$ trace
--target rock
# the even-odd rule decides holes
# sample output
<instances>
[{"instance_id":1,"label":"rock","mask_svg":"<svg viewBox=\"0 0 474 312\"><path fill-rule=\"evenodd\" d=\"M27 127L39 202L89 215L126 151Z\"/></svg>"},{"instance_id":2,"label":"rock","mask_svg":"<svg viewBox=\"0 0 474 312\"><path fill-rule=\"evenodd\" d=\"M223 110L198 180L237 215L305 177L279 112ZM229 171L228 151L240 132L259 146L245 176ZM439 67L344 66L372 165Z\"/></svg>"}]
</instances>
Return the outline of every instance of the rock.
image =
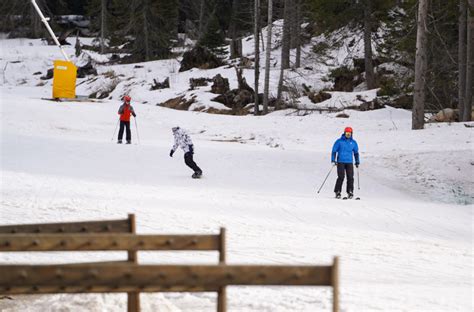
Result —
<instances>
[{"instance_id":1,"label":"rock","mask_svg":"<svg viewBox=\"0 0 474 312\"><path fill-rule=\"evenodd\" d=\"M234 98L236 97L238 90L239 89L234 89L229 91L224 94L219 95L211 100L217 102L218 102L230 108L233 108L234 104Z\"/></svg>"},{"instance_id":2,"label":"rock","mask_svg":"<svg viewBox=\"0 0 474 312\"><path fill-rule=\"evenodd\" d=\"M254 98L253 93L252 93L247 90L240 90L234 98L233 100L234 104L233 110L234 109L241 109L247 105L248 104L254 102Z\"/></svg>"},{"instance_id":3,"label":"rock","mask_svg":"<svg viewBox=\"0 0 474 312\"><path fill-rule=\"evenodd\" d=\"M230 115L236 115L230 110L218 109L211 107L206 109L202 108L198 110L201 111L211 114L215 114Z\"/></svg>"},{"instance_id":4,"label":"rock","mask_svg":"<svg viewBox=\"0 0 474 312\"><path fill-rule=\"evenodd\" d=\"M153 79L153 83L154 82L150 89L150 91L155 90L167 88L170 88L169 79L169 77L167 77L163 82L159 82L155 79Z\"/></svg>"},{"instance_id":5,"label":"rock","mask_svg":"<svg viewBox=\"0 0 474 312\"><path fill-rule=\"evenodd\" d=\"M430 122L454 122L459 120L459 114L457 109L446 108L442 110L441 110L436 114L429 119Z\"/></svg>"},{"instance_id":6,"label":"rock","mask_svg":"<svg viewBox=\"0 0 474 312\"><path fill-rule=\"evenodd\" d=\"M365 111L379 109L384 108L384 105L381 103L375 98L374 100L370 101L363 101L363 103L359 106L359 110L361 111ZM360 100L362 99L360 97L356 97Z\"/></svg>"},{"instance_id":7,"label":"rock","mask_svg":"<svg viewBox=\"0 0 474 312\"><path fill-rule=\"evenodd\" d=\"M230 90L229 87L229 83L227 78L223 78L220 74L217 74L216 76L212 78L213 84L211 87L211 92L217 94L224 94Z\"/></svg>"},{"instance_id":8,"label":"rock","mask_svg":"<svg viewBox=\"0 0 474 312\"><path fill-rule=\"evenodd\" d=\"M331 98L331 94L323 91L321 91L316 94L313 92L308 92L308 97L311 101L313 103L318 103L322 102Z\"/></svg>"},{"instance_id":9,"label":"rock","mask_svg":"<svg viewBox=\"0 0 474 312\"><path fill-rule=\"evenodd\" d=\"M181 110L188 110L190 106L194 103L195 103L195 99L196 97L194 96L190 99L189 100L184 97L186 96L178 96L180 97L173 98L166 101L162 103L157 104L157 106L161 106L174 109Z\"/></svg>"},{"instance_id":10,"label":"rock","mask_svg":"<svg viewBox=\"0 0 474 312\"><path fill-rule=\"evenodd\" d=\"M413 95L401 95L393 100L389 105L395 108L410 109L412 109L413 105Z\"/></svg>"},{"instance_id":11,"label":"rock","mask_svg":"<svg viewBox=\"0 0 474 312\"><path fill-rule=\"evenodd\" d=\"M97 71L93 66L91 61L90 60L87 64L81 67L78 67L77 74L77 78L84 78L88 75L98 75Z\"/></svg>"},{"instance_id":12,"label":"rock","mask_svg":"<svg viewBox=\"0 0 474 312\"><path fill-rule=\"evenodd\" d=\"M36 72L32 75L40 75L41 74L40 70L39 72Z\"/></svg>"},{"instance_id":13,"label":"rock","mask_svg":"<svg viewBox=\"0 0 474 312\"><path fill-rule=\"evenodd\" d=\"M49 68L51 69L48 69L46 75L39 78L42 80L48 80L52 78L53 78L54 73L54 69L53 68Z\"/></svg>"},{"instance_id":14,"label":"rock","mask_svg":"<svg viewBox=\"0 0 474 312\"><path fill-rule=\"evenodd\" d=\"M335 116L338 118L349 118L350 116L348 114L344 113L340 113Z\"/></svg>"},{"instance_id":15,"label":"rock","mask_svg":"<svg viewBox=\"0 0 474 312\"><path fill-rule=\"evenodd\" d=\"M331 71L329 77L334 80L334 85L333 90L336 91L352 92L356 86L363 82L362 74L361 76L355 69L351 69L346 66L342 66Z\"/></svg>"},{"instance_id":16,"label":"rock","mask_svg":"<svg viewBox=\"0 0 474 312\"><path fill-rule=\"evenodd\" d=\"M213 81L209 78L190 78L189 80L190 86L190 90L194 90L197 87L208 86L208 83Z\"/></svg>"},{"instance_id":17,"label":"rock","mask_svg":"<svg viewBox=\"0 0 474 312\"><path fill-rule=\"evenodd\" d=\"M194 68L207 69L216 68L222 66L223 64L222 60L220 59L207 49L201 46L196 46L190 51L184 53L179 72L185 71Z\"/></svg>"},{"instance_id":18,"label":"rock","mask_svg":"<svg viewBox=\"0 0 474 312\"><path fill-rule=\"evenodd\" d=\"M118 62L120 60L120 56L117 54L112 54L112 55L109 60L109 62Z\"/></svg>"}]
</instances>

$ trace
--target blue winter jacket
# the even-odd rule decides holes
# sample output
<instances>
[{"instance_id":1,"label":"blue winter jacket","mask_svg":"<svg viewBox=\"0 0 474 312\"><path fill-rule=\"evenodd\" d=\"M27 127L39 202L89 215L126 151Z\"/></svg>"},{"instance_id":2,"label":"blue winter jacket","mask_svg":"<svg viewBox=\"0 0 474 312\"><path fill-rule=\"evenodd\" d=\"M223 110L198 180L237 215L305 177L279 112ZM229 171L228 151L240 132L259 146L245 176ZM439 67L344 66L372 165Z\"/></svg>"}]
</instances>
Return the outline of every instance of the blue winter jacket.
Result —
<instances>
[{"instance_id":1,"label":"blue winter jacket","mask_svg":"<svg viewBox=\"0 0 474 312\"><path fill-rule=\"evenodd\" d=\"M346 138L344 134L333 144L331 161L341 163L348 163L353 164L353 156L354 154L356 164L360 163L359 155L358 146L357 142L352 138ZM337 159L335 158L337 153Z\"/></svg>"}]
</instances>

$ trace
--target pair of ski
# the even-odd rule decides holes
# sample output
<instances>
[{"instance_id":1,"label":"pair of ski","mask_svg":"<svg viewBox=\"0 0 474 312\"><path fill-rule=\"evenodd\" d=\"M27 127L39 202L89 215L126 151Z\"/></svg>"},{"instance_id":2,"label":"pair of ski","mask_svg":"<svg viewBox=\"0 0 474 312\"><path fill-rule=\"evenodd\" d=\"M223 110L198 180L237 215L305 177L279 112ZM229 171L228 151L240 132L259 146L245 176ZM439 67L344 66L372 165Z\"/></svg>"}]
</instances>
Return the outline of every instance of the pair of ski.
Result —
<instances>
[{"instance_id":1,"label":"pair of ski","mask_svg":"<svg viewBox=\"0 0 474 312\"><path fill-rule=\"evenodd\" d=\"M342 199L340 195L335 197L337 199L347 200L351 199L360 200L360 197L356 197L350 196L342 197Z\"/></svg>"}]
</instances>

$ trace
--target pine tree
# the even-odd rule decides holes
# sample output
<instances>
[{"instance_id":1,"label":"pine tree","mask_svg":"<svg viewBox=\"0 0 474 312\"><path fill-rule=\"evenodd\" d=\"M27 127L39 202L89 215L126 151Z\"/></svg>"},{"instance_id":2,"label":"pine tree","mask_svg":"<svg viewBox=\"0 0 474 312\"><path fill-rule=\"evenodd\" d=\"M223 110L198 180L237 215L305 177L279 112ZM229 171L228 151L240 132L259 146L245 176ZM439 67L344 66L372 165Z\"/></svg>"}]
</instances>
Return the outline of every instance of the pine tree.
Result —
<instances>
[{"instance_id":1,"label":"pine tree","mask_svg":"<svg viewBox=\"0 0 474 312\"><path fill-rule=\"evenodd\" d=\"M212 14L209 21L206 29L202 37L199 41L199 45L206 47L212 51L218 53L218 54L223 52L222 47L225 43L225 38L217 17L215 14Z\"/></svg>"},{"instance_id":2,"label":"pine tree","mask_svg":"<svg viewBox=\"0 0 474 312\"><path fill-rule=\"evenodd\" d=\"M129 22L126 28L126 33L134 36L133 55L133 59L138 60L149 60L169 57L172 45L172 41L177 35L177 25L178 11L177 0L132 0L131 10L128 16Z\"/></svg>"}]
</instances>

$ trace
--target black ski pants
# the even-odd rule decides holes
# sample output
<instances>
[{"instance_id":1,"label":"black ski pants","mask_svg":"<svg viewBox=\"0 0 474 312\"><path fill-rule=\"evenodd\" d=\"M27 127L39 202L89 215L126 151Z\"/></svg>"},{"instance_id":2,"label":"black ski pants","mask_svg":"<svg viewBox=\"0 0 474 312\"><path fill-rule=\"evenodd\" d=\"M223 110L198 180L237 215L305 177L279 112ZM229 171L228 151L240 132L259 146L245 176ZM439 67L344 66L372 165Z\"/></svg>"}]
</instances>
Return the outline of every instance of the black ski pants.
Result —
<instances>
[{"instance_id":1,"label":"black ski pants","mask_svg":"<svg viewBox=\"0 0 474 312\"><path fill-rule=\"evenodd\" d=\"M193 160L193 153L194 155L193 146L191 145L189 145L189 152L186 152L184 155L185 164L189 167L195 172L202 173L202 171Z\"/></svg>"},{"instance_id":2,"label":"black ski pants","mask_svg":"<svg viewBox=\"0 0 474 312\"><path fill-rule=\"evenodd\" d=\"M337 171L338 177L335 186L334 192L336 193L340 193L342 188L342 185L344 180L344 176L346 173L347 177L347 183L346 187L347 193L353 193L354 185L354 168L352 163L338 163L337 166Z\"/></svg>"},{"instance_id":3,"label":"black ski pants","mask_svg":"<svg viewBox=\"0 0 474 312\"><path fill-rule=\"evenodd\" d=\"M127 142L130 141L131 141L131 134L130 125L130 121L120 121L120 127L118 135L118 140L120 140L121 141L123 137L124 128L126 128L126 138Z\"/></svg>"}]
</instances>

